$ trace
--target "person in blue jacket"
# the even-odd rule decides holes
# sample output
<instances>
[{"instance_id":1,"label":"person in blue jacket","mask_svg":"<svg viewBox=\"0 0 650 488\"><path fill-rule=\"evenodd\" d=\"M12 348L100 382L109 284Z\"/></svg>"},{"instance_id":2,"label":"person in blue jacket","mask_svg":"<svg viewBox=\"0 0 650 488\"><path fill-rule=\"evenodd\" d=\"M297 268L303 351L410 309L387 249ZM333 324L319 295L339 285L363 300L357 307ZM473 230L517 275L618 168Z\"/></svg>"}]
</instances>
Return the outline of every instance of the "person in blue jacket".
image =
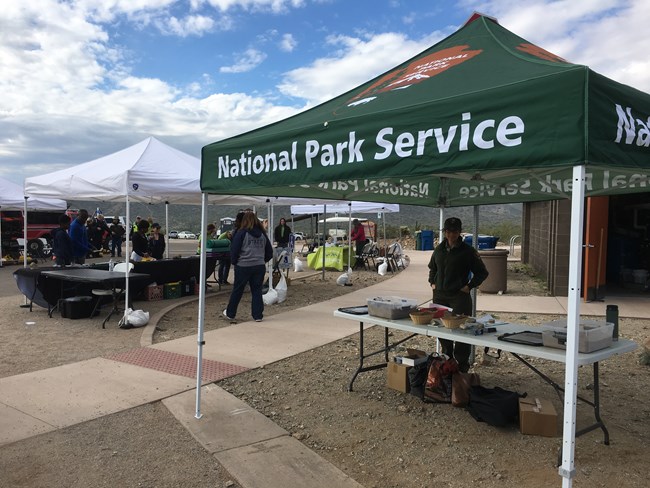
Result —
<instances>
[{"instance_id":1,"label":"person in blue jacket","mask_svg":"<svg viewBox=\"0 0 650 488\"><path fill-rule=\"evenodd\" d=\"M86 226L86 223L88 219L88 211L84 209L80 209L78 213L77 218L72 221L70 225L69 232L70 239L72 240L73 262L77 264L84 264L87 254L93 249L89 242Z\"/></svg>"},{"instance_id":2,"label":"person in blue jacket","mask_svg":"<svg viewBox=\"0 0 650 488\"><path fill-rule=\"evenodd\" d=\"M230 321L235 320L237 309L243 295L246 285L250 286L252 298L251 307L252 318L257 322L261 322L263 318L264 306L262 295L262 290L266 268L266 263L273 258L273 248L261 222L253 212L246 212L243 216L241 226L233 236L231 244L231 261L234 266L234 284L227 307L223 312L223 316Z\"/></svg>"}]
</instances>

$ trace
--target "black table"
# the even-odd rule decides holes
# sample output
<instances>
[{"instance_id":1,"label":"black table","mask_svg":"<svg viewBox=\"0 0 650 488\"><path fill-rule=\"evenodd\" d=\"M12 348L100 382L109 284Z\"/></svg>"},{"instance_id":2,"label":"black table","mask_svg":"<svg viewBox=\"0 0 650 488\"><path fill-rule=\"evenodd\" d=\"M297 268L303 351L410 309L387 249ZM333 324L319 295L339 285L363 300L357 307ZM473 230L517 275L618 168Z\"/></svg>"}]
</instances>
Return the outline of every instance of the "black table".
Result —
<instances>
[{"instance_id":1,"label":"black table","mask_svg":"<svg viewBox=\"0 0 650 488\"><path fill-rule=\"evenodd\" d=\"M200 255L180 258L164 259L152 261L144 261L135 263L132 272L146 274L150 276L149 284L154 282L159 285L182 281L186 281L194 277L198 283L200 275ZM214 272L218 258L209 256L208 255L206 263L206 276L210 276ZM104 265L106 270L108 265Z\"/></svg>"},{"instance_id":2,"label":"black table","mask_svg":"<svg viewBox=\"0 0 650 488\"><path fill-rule=\"evenodd\" d=\"M74 289L79 284L90 286L91 290L100 287L104 289L112 291L113 301L112 309L101 325L104 329L106 323L113 313L118 310L118 305L117 300L120 295L116 290L119 288L123 290L126 280L125 272L120 272L89 268L81 268L59 268L42 271L39 278L45 283L45 288L54 289L58 284L59 294L59 299L65 298L70 289ZM150 282L150 276L146 274L140 273L130 272L128 278L131 296L137 293ZM49 309L50 316L56 305Z\"/></svg>"}]
</instances>

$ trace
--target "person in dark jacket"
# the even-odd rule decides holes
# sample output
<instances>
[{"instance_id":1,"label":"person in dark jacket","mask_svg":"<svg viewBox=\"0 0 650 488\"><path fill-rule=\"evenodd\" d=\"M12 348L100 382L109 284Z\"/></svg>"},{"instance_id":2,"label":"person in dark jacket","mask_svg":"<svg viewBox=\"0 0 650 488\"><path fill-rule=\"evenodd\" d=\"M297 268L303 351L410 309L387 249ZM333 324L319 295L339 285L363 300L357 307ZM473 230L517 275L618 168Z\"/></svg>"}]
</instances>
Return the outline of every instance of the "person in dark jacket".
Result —
<instances>
[{"instance_id":1,"label":"person in dark jacket","mask_svg":"<svg viewBox=\"0 0 650 488\"><path fill-rule=\"evenodd\" d=\"M157 259L163 259L166 246L164 236L160 233L161 227L159 223L152 223L152 234L148 237L149 245L149 253L153 258Z\"/></svg>"},{"instance_id":2,"label":"person in dark jacket","mask_svg":"<svg viewBox=\"0 0 650 488\"><path fill-rule=\"evenodd\" d=\"M122 255L122 249L123 237L127 230L120 224L119 216L115 216L109 229L111 236L111 242L110 246L111 254L111 258L116 256L121 257Z\"/></svg>"},{"instance_id":3,"label":"person in dark jacket","mask_svg":"<svg viewBox=\"0 0 650 488\"><path fill-rule=\"evenodd\" d=\"M274 232L274 239L276 243L278 248L284 248L288 247L290 238L291 228L286 224L286 220L282 217L279 222L279 225L275 227Z\"/></svg>"},{"instance_id":4,"label":"person in dark jacket","mask_svg":"<svg viewBox=\"0 0 650 488\"><path fill-rule=\"evenodd\" d=\"M451 308L455 314L472 315L472 300L470 294L470 290L479 286L488 276L488 272L476 249L463 242L460 234L462 229L462 221L454 216L445 220L443 231L445 237L435 249L428 265L430 271L428 280L433 291L433 302ZM458 360L460 371L465 372L469 370L469 358L471 351L471 345L464 343L440 339L443 353Z\"/></svg>"},{"instance_id":5,"label":"person in dark jacket","mask_svg":"<svg viewBox=\"0 0 650 488\"><path fill-rule=\"evenodd\" d=\"M59 218L59 228L55 229L51 232L53 244L52 245L52 251L55 261L54 266L64 266L72 264L73 258L73 250L72 241L68 233L71 220L69 216L63 213Z\"/></svg>"},{"instance_id":6,"label":"person in dark jacket","mask_svg":"<svg viewBox=\"0 0 650 488\"><path fill-rule=\"evenodd\" d=\"M140 262L144 258L149 256L149 244L146 235L149 229L149 222L143 219L138 225L138 231L133 234L132 240L133 250L131 256L131 261L136 262Z\"/></svg>"},{"instance_id":7,"label":"person in dark jacket","mask_svg":"<svg viewBox=\"0 0 650 488\"><path fill-rule=\"evenodd\" d=\"M270 241L260 221L253 212L247 212L243 216L241 226L233 236L231 246L231 261L234 266L234 284L227 307L223 312L223 316L232 322L235 318L238 306L246 286L249 284L252 296L251 311L253 319L257 322L261 322L263 318L264 305L262 295L262 289L266 268L265 264L273 258L273 249Z\"/></svg>"}]
</instances>

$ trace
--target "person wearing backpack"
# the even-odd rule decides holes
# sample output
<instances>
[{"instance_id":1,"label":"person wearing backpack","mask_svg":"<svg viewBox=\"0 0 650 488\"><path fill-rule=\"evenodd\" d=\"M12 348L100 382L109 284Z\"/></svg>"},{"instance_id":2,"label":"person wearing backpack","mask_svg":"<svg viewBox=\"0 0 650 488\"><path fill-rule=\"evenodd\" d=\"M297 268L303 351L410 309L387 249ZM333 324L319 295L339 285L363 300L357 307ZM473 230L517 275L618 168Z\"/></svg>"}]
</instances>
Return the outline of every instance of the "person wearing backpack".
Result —
<instances>
[{"instance_id":1,"label":"person wearing backpack","mask_svg":"<svg viewBox=\"0 0 650 488\"><path fill-rule=\"evenodd\" d=\"M443 231L445 237L434 250L428 266L430 271L428 280L433 291L433 302L451 308L455 314L472 315L472 300L470 294L470 290L477 287L487 278L489 274L476 249L463 242L461 235L462 221L454 216L445 220ZM440 339L443 353L448 356L457 360L460 372L467 372L470 366L469 361L471 350L471 345L444 339Z\"/></svg>"}]
</instances>

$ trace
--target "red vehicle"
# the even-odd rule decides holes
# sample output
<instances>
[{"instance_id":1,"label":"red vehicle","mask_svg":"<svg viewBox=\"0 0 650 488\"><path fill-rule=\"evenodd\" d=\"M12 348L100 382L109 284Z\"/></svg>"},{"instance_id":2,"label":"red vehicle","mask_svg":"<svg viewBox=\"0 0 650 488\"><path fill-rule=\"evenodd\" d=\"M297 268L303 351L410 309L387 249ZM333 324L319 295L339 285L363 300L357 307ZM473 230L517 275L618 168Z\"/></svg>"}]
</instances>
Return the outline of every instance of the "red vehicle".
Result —
<instances>
[{"instance_id":1,"label":"red vehicle","mask_svg":"<svg viewBox=\"0 0 650 488\"><path fill-rule=\"evenodd\" d=\"M62 212L58 211L28 211L27 216L27 245L29 254L38 256L42 255L45 246L40 238L44 238L50 245L52 240L51 231L59 226L58 219ZM22 239L24 234L24 220L23 211L1 211L0 216L2 220L2 245L3 253L14 255L19 254L19 247L17 239ZM64 212L72 218L76 218L77 210L68 210Z\"/></svg>"}]
</instances>

